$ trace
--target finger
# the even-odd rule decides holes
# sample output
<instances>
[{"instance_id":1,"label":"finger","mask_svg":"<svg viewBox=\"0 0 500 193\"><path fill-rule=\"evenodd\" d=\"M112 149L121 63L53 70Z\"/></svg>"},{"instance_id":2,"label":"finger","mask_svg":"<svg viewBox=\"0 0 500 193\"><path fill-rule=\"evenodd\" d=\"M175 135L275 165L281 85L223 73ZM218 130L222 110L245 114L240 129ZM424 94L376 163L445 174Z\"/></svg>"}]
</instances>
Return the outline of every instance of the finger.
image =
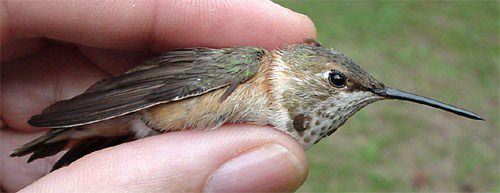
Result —
<instances>
[{"instance_id":1,"label":"finger","mask_svg":"<svg viewBox=\"0 0 500 193\"><path fill-rule=\"evenodd\" d=\"M217 47L223 47L239 45L253 45L272 48L288 43L300 42L307 38L314 38L316 32L313 24L306 16L293 12L270 1L253 0L249 1L237 1L231 0L219 1L215 0L207 1L167 1L155 0L143 1L139 0L123 1L89 1L64 0L60 1L2 1L2 44L18 39L44 37L95 47L118 49L142 49L152 47L156 50L163 50L175 47L202 46Z\"/></svg>"},{"instance_id":2,"label":"finger","mask_svg":"<svg viewBox=\"0 0 500 193\"><path fill-rule=\"evenodd\" d=\"M101 69L108 73L112 75L119 75L124 73L128 70L140 64L144 61L153 57L157 55L149 51L127 51L107 49L87 47L85 46L79 46L80 53Z\"/></svg>"},{"instance_id":3,"label":"finger","mask_svg":"<svg viewBox=\"0 0 500 193\"><path fill-rule=\"evenodd\" d=\"M101 192L198 192L204 191L211 192L282 192L296 190L303 182L308 172L308 163L300 145L287 135L271 128L260 128L253 126L228 126L218 130L207 132L196 132L190 131L169 133L124 144L93 153L75 162L69 166L51 173L25 188L20 192L37 192L41 191L52 192L70 191Z\"/></svg>"},{"instance_id":4,"label":"finger","mask_svg":"<svg viewBox=\"0 0 500 193\"><path fill-rule=\"evenodd\" d=\"M38 38L36 39L25 39L17 40L11 43L6 45L2 45L0 54L0 60L2 63L11 61L11 60L32 54L48 46L48 42L43 39Z\"/></svg>"},{"instance_id":5,"label":"finger","mask_svg":"<svg viewBox=\"0 0 500 193\"><path fill-rule=\"evenodd\" d=\"M0 83L2 88L1 97L1 115L6 124L15 129L34 129L26 123L32 115L40 113L44 108L60 100L68 99L81 93L92 84L100 80L108 75L79 54L75 48L59 46L52 46L40 53L22 60L18 60L11 64L2 64L2 74Z\"/></svg>"}]
</instances>

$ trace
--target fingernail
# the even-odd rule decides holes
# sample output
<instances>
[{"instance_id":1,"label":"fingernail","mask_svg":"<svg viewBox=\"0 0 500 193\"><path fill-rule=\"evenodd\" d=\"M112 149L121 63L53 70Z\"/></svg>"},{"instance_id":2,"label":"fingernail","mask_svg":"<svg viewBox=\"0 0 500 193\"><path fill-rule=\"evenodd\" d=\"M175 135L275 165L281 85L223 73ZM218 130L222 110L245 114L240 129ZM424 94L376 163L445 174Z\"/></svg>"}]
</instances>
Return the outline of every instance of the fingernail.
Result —
<instances>
[{"instance_id":1,"label":"fingernail","mask_svg":"<svg viewBox=\"0 0 500 193\"><path fill-rule=\"evenodd\" d=\"M297 157L286 148L278 144L272 143L252 149L225 163L213 173L206 186L205 192L258 192L277 191L281 192L286 191L292 191L300 186L305 176L305 167Z\"/></svg>"}]
</instances>

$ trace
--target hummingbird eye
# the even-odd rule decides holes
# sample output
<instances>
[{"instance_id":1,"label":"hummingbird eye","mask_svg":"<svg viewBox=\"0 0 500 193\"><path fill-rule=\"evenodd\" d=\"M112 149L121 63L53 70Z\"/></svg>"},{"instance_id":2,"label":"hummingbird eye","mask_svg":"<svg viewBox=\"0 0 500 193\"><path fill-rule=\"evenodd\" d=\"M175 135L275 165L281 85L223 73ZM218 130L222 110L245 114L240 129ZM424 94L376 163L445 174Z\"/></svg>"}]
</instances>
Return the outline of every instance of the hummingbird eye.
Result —
<instances>
[{"instance_id":1,"label":"hummingbird eye","mask_svg":"<svg viewBox=\"0 0 500 193\"><path fill-rule=\"evenodd\" d=\"M329 74L329 78L330 84L334 86L334 87L341 88L345 86L346 86L346 79L344 74L336 70L331 70L333 71Z\"/></svg>"}]
</instances>

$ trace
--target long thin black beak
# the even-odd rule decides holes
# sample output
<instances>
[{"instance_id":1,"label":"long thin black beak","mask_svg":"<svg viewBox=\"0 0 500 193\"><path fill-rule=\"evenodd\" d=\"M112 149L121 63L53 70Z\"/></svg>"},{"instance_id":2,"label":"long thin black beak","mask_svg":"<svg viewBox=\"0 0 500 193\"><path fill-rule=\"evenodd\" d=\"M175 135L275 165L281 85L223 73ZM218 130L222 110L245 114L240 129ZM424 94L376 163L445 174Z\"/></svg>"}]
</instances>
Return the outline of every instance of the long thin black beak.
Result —
<instances>
[{"instance_id":1,"label":"long thin black beak","mask_svg":"<svg viewBox=\"0 0 500 193\"><path fill-rule=\"evenodd\" d=\"M395 99L409 101L430 106L454 113L471 119L478 120L484 120L482 117L474 113L467 110L443 103L429 98L420 96L410 93L402 91L397 89L391 88L385 88L385 89L377 91L376 93L386 98L391 99Z\"/></svg>"}]
</instances>

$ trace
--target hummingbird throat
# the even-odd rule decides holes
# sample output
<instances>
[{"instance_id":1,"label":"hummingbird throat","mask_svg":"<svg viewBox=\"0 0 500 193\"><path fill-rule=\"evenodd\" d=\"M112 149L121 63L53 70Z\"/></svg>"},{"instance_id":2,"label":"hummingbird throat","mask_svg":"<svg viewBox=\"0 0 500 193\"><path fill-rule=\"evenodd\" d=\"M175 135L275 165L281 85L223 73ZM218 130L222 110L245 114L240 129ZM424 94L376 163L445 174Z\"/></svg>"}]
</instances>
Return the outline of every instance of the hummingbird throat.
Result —
<instances>
[{"instance_id":1,"label":"hummingbird throat","mask_svg":"<svg viewBox=\"0 0 500 193\"><path fill-rule=\"evenodd\" d=\"M382 98L370 92L362 91L357 91L353 92L341 92L336 96L317 104L317 106L304 107L300 107L297 109L303 109L293 114L290 114L290 118L292 123L290 128L286 131L294 137L307 149L325 137L329 136L333 133L346 122L348 118L352 116L362 108L371 103L382 99Z\"/></svg>"}]
</instances>

